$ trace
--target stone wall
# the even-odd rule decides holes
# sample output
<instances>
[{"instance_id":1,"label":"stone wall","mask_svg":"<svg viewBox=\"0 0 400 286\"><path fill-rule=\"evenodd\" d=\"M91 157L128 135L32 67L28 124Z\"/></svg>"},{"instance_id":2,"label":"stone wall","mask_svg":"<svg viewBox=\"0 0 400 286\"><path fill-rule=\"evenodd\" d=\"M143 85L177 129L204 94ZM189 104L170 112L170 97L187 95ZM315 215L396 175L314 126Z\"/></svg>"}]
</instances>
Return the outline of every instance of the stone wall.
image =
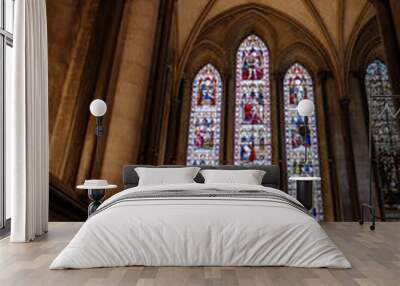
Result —
<instances>
[{"instance_id":1,"label":"stone wall","mask_svg":"<svg viewBox=\"0 0 400 286\"><path fill-rule=\"evenodd\" d=\"M141 125L151 63L158 13L159 0L120 0L112 2L101 0L73 1L67 0L47 0L49 51L49 105L50 139L50 174L64 185L71 197L82 200L86 198L85 192L74 192L75 186L87 178L100 176L122 186L121 170L123 164L135 162L138 154ZM102 143L100 163L94 161L96 140L94 119L89 113L89 103L95 98L102 98L108 103L108 111L105 117L106 135ZM123 14L119 15L123 6Z\"/></svg>"},{"instance_id":2,"label":"stone wall","mask_svg":"<svg viewBox=\"0 0 400 286\"><path fill-rule=\"evenodd\" d=\"M135 163L137 162L140 140L141 130L146 127L141 124L144 116L143 112L145 104L145 99L148 92L148 80L150 71L159 4L159 0L131 0L126 5L125 12L123 18L121 33L119 39L119 53L116 58L118 64L115 94L111 109L107 115L110 120L104 154L104 158L101 170L101 177L116 183L120 186L122 185L122 168L124 164Z\"/></svg>"}]
</instances>

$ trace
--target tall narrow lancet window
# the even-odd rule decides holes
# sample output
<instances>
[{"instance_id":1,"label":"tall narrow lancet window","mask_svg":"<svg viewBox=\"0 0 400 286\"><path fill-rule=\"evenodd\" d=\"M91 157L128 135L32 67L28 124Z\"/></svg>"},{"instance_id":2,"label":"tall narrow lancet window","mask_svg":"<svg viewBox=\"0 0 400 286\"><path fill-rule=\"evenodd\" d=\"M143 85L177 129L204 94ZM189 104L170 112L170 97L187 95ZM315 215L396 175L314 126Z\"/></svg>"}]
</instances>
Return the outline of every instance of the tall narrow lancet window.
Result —
<instances>
[{"instance_id":1,"label":"tall narrow lancet window","mask_svg":"<svg viewBox=\"0 0 400 286\"><path fill-rule=\"evenodd\" d=\"M399 216L400 209L400 134L398 108L393 99L391 85L389 79L387 66L381 61L377 59L368 64L365 76L365 80L366 94L368 98L369 107L370 111L371 127L374 145L377 181L383 200L384 213L386 217L395 216Z\"/></svg>"},{"instance_id":2,"label":"tall narrow lancet window","mask_svg":"<svg viewBox=\"0 0 400 286\"><path fill-rule=\"evenodd\" d=\"M271 142L271 121L270 98L269 59L269 53L266 45L257 35L250 35L241 43L237 51L236 58L236 74L235 121L234 162L236 165L257 164L270 164L272 151Z\"/></svg>"},{"instance_id":3,"label":"tall narrow lancet window","mask_svg":"<svg viewBox=\"0 0 400 286\"><path fill-rule=\"evenodd\" d=\"M288 178L291 176L302 176L306 175L313 176L320 176L320 170L317 131L317 123L315 114L309 117L307 130L305 130L304 120L299 114L297 110L297 106L300 100L305 99L311 99L314 103L313 82L309 72L301 65L295 62L287 71L285 75L283 84L284 94L284 103L286 158ZM323 209L321 191L321 186L320 182L316 182L314 192L314 206L313 210L316 217L321 220L323 219ZM296 195L296 186L294 181L288 181L288 193L294 196ZM308 154L308 162L305 162L305 158L306 146Z\"/></svg>"},{"instance_id":4,"label":"tall narrow lancet window","mask_svg":"<svg viewBox=\"0 0 400 286\"><path fill-rule=\"evenodd\" d=\"M207 64L198 72L194 79L192 86L192 93L190 119L187 153L187 165L218 165L220 161L221 109L222 93L222 84L221 75L213 65Z\"/></svg>"}]
</instances>

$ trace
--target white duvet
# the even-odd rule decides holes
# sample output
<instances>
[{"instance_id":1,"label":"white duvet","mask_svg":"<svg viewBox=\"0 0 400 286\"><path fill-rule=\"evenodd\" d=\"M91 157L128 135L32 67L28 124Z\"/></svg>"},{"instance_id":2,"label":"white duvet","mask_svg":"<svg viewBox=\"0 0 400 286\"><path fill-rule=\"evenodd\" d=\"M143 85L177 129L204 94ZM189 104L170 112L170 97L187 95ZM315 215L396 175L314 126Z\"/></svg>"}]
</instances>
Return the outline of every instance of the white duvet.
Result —
<instances>
[{"instance_id":1,"label":"white duvet","mask_svg":"<svg viewBox=\"0 0 400 286\"><path fill-rule=\"evenodd\" d=\"M158 198L135 201L126 201L104 208L108 204L129 193L160 190L203 190L207 188L214 188L230 190L262 190L270 193L282 195L292 200L293 198L278 190L261 186L230 184L182 184L172 185L137 187L123 191L106 200L101 206L104 210L89 218L72 240L51 264L50 269L106 267L135 265L158 266L278 266L351 268L350 264L316 221L310 216L290 205L260 199L232 198Z\"/></svg>"}]
</instances>

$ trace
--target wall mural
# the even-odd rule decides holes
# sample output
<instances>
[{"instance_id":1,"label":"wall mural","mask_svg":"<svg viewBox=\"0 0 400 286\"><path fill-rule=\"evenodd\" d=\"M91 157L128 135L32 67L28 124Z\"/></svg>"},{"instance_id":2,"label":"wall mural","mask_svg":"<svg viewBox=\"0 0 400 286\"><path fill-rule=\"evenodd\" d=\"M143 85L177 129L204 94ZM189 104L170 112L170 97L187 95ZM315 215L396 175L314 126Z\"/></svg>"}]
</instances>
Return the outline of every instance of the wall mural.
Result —
<instances>
[{"instance_id":1,"label":"wall mural","mask_svg":"<svg viewBox=\"0 0 400 286\"><path fill-rule=\"evenodd\" d=\"M377 59L368 64L365 76L365 81L366 93L368 98L371 120L371 126L374 145L375 158L378 177L378 184L382 195L384 207L385 216L389 217L394 216L399 216L400 212L400 131L398 127L398 115L396 118L396 113L397 109L394 104L387 66L381 61Z\"/></svg>"},{"instance_id":2,"label":"wall mural","mask_svg":"<svg viewBox=\"0 0 400 286\"><path fill-rule=\"evenodd\" d=\"M271 141L271 122L270 99L269 60L269 55L267 47L263 41L255 35L249 35L241 44L238 49L236 57L236 93L235 124L235 138L234 161L235 165L256 164L271 164L271 156L272 152Z\"/></svg>"},{"instance_id":3,"label":"wall mural","mask_svg":"<svg viewBox=\"0 0 400 286\"><path fill-rule=\"evenodd\" d=\"M315 176L320 177L319 156L318 146L317 125L315 113L309 118L307 131L305 129L303 118L298 114L297 107L300 100L307 99L314 101L313 84L310 74L302 65L296 63L287 70L283 81L284 94L285 137L288 179L291 176ZM313 212L317 219L322 220L324 216L320 182L314 182L314 207ZM290 181L288 184L288 193L296 197L296 182ZM305 149L306 145L308 154L308 162L305 162Z\"/></svg>"},{"instance_id":4,"label":"wall mural","mask_svg":"<svg viewBox=\"0 0 400 286\"><path fill-rule=\"evenodd\" d=\"M187 165L218 165L220 160L220 140L221 118L222 83L220 74L213 65L207 64L196 74L192 87L192 94L189 133L187 152Z\"/></svg>"}]
</instances>

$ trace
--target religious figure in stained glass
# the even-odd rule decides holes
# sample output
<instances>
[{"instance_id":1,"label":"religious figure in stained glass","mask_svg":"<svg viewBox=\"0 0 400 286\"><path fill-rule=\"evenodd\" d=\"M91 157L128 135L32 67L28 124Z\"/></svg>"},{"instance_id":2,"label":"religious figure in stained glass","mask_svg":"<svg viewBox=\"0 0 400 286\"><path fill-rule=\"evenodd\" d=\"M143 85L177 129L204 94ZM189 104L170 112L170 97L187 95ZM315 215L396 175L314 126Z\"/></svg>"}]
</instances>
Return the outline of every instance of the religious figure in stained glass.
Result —
<instances>
[{"instance_id":1,"label":"religious figure in stained glass","mask_svg":"<svg viewBox=\"0 0 400 286\"><path fill-rule=\"evenodd\" d=\"M398 123L398 115L396 116L398 109L397 104L393 101L392 92L387 66L380 60L376 59L368 65L365 76L365 84L370 112L371 126L375 152L374 153L378 176L377 181L380 190L383 195L384 213L386 217L390 217L391 215L398 216L400 209L400 129Z\"/></svg>"},{"instance_id":2,"label":"religious figure in stained glass","mask_svg":"<svg viewBox=\"0 0 400 286\"><path fill-rule=\"evenodd\" d=\"M199 87L197 105L200 106L204 105L215 106L216 102L217 92L217 88L218 84L216 78L207 77L199 83Z\"/></svg>"},{"instance_id":3,"label":"religious figure in stained glass","mask_svg":"<svg viewBox=\"0 0 400 286\"><path fill-rule=\"evenodd\" d=\"M284 91L284 95L285 127L287 168L288 178L291 176L320 176L319 159L317 131L317 124L315 114L308 118L308 127L305 126L303 118L298 114L297 107L298 103L305 98L314 101L313 84L310 74L302 65L295 63L286 72L283 85ZM314 197L314 205L313 212L315 217L320 220L323 220L323 210L321 190L321 186L320 182L315 182ZM288 193L296 197L296 186L294 181L288 181ZM305 162L305 156L306 146L308 154L308 162Z\"/></svg>"},{"instance_id":4,"label":"religious figure in stained glass","mask_svg":"<svg viewBox=\"0 0 400 286\"><path fill-rule=\"evenodd\" d=\"M236 165L253 164L271 164L271 122L269 72L269 55L267 47L263 41L256 35L249 35L241 44L238 49L236 57L236 86L235 129L235 142L234 161Z\"/></svg>"},{"instance_id":5,"label":"religious figure in stained glass","mask_svg":"<svg viewBox=\"0 0 400 286\"><path fill-rule=\"evenodd\" d=\"M220 74L213 65L207 64L198 72L193 82L190 119L187 152L187 165L219 165L220 149L221 108L222 92L222 82Z\"/></svg>"}]
</instances>

